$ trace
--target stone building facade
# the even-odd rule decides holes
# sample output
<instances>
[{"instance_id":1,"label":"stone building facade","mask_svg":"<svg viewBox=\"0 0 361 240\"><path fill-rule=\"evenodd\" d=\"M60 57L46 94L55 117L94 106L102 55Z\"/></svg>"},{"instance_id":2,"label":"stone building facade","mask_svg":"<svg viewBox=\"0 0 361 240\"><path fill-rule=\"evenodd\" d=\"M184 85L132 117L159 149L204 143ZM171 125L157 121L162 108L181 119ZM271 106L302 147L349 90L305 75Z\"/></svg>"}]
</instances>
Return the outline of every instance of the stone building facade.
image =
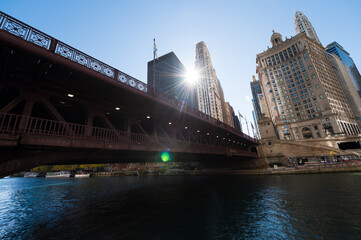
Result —
<instances>
[{"instance_id":1,"label":"stone building facade","mask_svg":"<svg viewBox=\"0 0 361 240\"><path fill-rule=\"evenodd\" d=\"M321 44L315 40L308 37L305 33L301 33L290 39L283 40L281 34L274 32L271 38L272 47L265 51L257 55L257 71L269 117L274 128L279 139L292 139L321 138L332 135L344 134L349 135L360 134L360 129L348 102L343 92L334 70ZM262 135L261 126L259 126Z\"/></svg>"}]
</instances>

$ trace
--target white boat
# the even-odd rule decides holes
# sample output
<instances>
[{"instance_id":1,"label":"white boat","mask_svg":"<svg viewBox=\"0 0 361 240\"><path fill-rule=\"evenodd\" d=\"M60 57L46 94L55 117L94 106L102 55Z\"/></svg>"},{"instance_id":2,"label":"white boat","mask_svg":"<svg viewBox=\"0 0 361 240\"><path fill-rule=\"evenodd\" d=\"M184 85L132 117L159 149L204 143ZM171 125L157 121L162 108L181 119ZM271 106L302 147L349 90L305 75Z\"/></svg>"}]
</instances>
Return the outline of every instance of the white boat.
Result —
<instances>
[{"instance_id":1,"label":"white boat","mask_svg":"<svg viewBox=\"0 0 361 240\"><path fill-rule=\"evenodd\" d=\"M90 173L82 172L78 172L75 174L75 178L89 178L90 177Z\"/></svg>"},{"instance_id":2,"label":"white boat","mask_svg":"<svg viewBox=\"0 0 361 240\"><path fill-rule=\"evenodd\" d=\"M68 171L62 171L58 172L49 172L46 174L46 178L69 178L71 177L71 173Z\"/></svg>"},{"instance_id":3,"label":"white boat","mask_svg":"<svg viewBox=\"0 0 361 240\"><path fill-rule=\"evenodd\" d=\"M40 177L40 174L36 172L26 172L24 175L25 178L33 178Z\"/></svg>"}]
</instances>

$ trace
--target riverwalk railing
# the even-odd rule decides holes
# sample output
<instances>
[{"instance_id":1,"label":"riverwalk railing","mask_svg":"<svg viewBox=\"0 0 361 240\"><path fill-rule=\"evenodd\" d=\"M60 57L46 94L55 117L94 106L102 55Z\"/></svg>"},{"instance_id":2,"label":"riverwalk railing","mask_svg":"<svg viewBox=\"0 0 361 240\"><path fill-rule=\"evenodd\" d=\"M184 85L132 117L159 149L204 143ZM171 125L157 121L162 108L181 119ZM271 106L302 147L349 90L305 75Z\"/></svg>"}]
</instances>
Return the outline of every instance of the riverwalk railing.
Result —
<instances>
[{"instance_id":1,"label":"riverwalk railing","mask_svg":"<svg viewBox=\"0 0 361 240\"><path fill-rule=\"evenodd\" d=\"M124 84L137 90L156 97L164 101L185 111L221 127L228 131L241 136L253 142L257 142L257 140L216 119L200 111L189 106L183 102L165 93L157 91L152 87L135 78L88 55L42 32L0 11L0 30L5 31L22 39L32 44L34 44L69 60L99 73L122 84Z\"/></svg>"}]
</instances>

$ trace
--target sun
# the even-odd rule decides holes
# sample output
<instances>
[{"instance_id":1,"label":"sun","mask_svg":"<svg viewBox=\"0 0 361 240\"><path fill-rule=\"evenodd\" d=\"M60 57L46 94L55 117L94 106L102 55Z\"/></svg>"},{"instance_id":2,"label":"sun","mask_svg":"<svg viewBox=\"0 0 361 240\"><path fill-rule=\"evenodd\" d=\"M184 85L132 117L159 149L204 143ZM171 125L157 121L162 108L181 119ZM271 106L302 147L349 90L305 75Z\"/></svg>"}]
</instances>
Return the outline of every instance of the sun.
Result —
<instances>
[{"instance_id":1,"label":"sun","mask_svg":"<svg viewBox=\"0 0 361 240\"><path fill-rule=\"evenodd\" d=\"M200 77L198 72L197 70L193 68L188 68L190 69L187 69L185 76L185 80L188 84L193 85L194 85L199 81L199 77Z\"/></svg>"}]
</instances>

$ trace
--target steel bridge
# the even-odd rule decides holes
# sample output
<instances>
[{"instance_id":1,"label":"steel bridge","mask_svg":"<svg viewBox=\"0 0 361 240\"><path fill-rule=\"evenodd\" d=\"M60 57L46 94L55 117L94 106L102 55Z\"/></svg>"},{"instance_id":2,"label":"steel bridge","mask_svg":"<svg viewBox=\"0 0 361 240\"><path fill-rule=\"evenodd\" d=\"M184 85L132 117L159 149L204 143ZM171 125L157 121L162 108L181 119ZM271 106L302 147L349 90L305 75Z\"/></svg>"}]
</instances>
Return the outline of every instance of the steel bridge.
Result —
<instances>
[{"instance_id":1,"label":"steel bridge","mask_svg":"<svg viewBox=\"0 0 361 240\"><path fill-rule=\"evenodd\" d=\"M156 92L153 88L121 71L106 64L0 11L0 177L40 165L49 164L59 164L129 162L147 162L160 161L160 152L169 151L173 161L194 161L215 162L219 164L252 162L257 156L256 149L257 141L243 133L163 93Z\"/></svg>"}]
</instances>

